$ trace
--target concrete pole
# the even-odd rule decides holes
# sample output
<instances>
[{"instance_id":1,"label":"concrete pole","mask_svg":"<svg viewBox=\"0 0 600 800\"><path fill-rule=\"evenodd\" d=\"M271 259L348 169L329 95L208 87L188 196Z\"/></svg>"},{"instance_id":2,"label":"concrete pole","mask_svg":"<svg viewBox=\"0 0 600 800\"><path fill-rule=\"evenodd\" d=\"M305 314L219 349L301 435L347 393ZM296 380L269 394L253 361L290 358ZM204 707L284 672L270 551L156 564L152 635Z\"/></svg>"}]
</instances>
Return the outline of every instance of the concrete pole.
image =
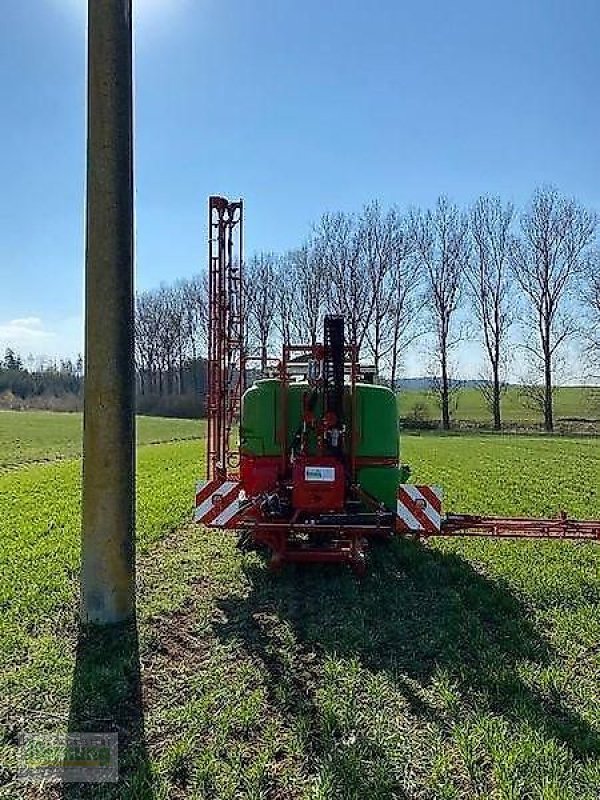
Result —
<instances>
[{"instance_id":1,"label":"concrete pole","mask_svg":"<svg viewBox=\"0 0 600 800\"><path fill-rule=\"evenodd\" d=\"M82 621L103 624L116 623L132 616L135 606L135 527L133 289L132 0L88 0L88 135L85 324L85 379L83 473L82 588Z\"/></svg>"}]
</instances>

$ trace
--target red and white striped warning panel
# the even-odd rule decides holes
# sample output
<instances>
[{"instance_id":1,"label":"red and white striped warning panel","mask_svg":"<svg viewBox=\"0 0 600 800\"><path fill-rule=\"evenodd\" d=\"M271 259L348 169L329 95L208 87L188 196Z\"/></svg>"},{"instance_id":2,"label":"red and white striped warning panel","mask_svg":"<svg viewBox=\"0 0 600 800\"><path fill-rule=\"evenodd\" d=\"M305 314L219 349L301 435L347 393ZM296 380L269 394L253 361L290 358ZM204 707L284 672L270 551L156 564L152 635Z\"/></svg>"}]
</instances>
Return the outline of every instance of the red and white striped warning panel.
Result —
<instances>
[{"instance_id":1,"label":"red and white striped warning panel","mask_svg":"<svg viewBox=\"0 0 600 800\"><path fill-rule=\"evenodd\" d=\"M235 528L240 518L240 510L241 504L240 497L241 485L239 481L216 479L209 482L205 481L197 484L194 521L209 527L224 528Z\"/></svg>"},{"instance_id":2,"label":"red and white striped warning panel","mask_svg":"<svg viewBox=\"0 0 600 800\"><path fill-rule=\"evenodd\" d=\"M401 484L398 489L397 510L397 530L402 531L410 531L433 534L440 532L441 524L443 489L438 486L430 486L406 484Z\"/></svg>"}]
</instances>

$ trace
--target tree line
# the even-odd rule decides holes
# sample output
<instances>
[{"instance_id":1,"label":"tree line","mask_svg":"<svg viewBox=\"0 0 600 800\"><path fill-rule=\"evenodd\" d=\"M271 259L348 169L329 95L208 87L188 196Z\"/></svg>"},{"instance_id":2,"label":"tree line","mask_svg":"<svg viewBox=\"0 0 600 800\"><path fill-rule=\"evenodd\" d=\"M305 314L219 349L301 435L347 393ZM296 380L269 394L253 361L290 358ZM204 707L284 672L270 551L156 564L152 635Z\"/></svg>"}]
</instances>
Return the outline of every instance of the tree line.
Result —
<instances>
[{"instance_id":1,"label":"tree line","mask_svg":"<svg viewBox=\"0 0 600 800\"><path fill-rule=\"evenodd\" d=\"M325 313L343 314L347 322L347 337L384 381L397 388L406 350L419 342L439 404L442 428L450 428L453 397L460 383L457 368L458 347L467 340L480 342L484 356L479 385L488 405L496 429L502 427L501 402L510 375L522 370L524 392L541 412L548 432L554 428L554 392L565 373L565 361L578 351L577 377L600 380L600 255L597 213L551 187L540 187L522 210L496 196L483 195L465 209L441 195L431 209L384 207L378 202L368 203L359 213L339 212L323 214L300 246L282 254L266 251L254 253L244 265L245 348L265 373L270 355L278 354L283 343L320 340ZM196 410L205 394L208 308L207 276L202 274L137 294L135 308L135 336L138 394L150 408L156 398L187 398ZM83 360L26 367L18 355L9 349L0 363L0 391L21 396L82 392Z\"/></svg>"},{"instance_id":2,"label":"tree line","mask_svg":"<svg viewBox=\"0 0 600 800\"><path fill-rule=\"evenodd\" d=\"M516 360L525 369L523 390L542 412L546 430L554 428L553 400L556 383L563 375L563 359L569 355L568 345L577 337L589 366L600 363L600 266L597 213L551 187L538 188L522 210L496 196L481 196L468 208L462 208L442 195L431 209L384 209L378 202L367 204L359 214L341 212L323 215L305 242L297 249L280 256L265 252L254 255L245 266L249 346L266 367L266 353L274 346L297 338L315 341L320 334L322 317L328 311L346 316L349 339L395 389L406 347L420 339L427 353L433 386L439 398L442 428L450 428L452 398L457 382L455 356L462 341L477 340L483 345L484 363L479 384L498 430L501 426L501 398Z\"/></svg>"},{"instance_id":3,"label":"tree line","mask_svg":"<svg viewBox=\"0 0 600 800\"><path fill-rule=\"evenodd\" d=\"M553 400L556 383L562 376L569 343L576 339L583 348L587 365L600 364L600 268L597 213L551 187L537 188L523 210L496 196L482 195L468 208L462 208L443 195L430 209L385 207L378 202L369 203L358 213L338 212L324 214L300 246L282 254L266 251L253 254L244 266L244 297L247 353L257 360L263 373L267 370L269 356L278 352L282 344L297 341L317 342L326 312L345 315L348 339L380 376L396 389L406 348L421 341L440 408L442 428L450 428L453 393L457 387L456 351L467 339L481 342L484 355L480 385L496 428L502 427L501 400L515 362L527 369L523 389L542 413L546 430L554 428ZM203 390L208 307L205 274L138 295L136 305L136 351L141 392L164 394Z\"/></svg>"},{"instance_id":4,"label":"tree line","mask_svg":"<svg viewBox=\"0 0 600 800\"><path fill-rule=\"evenodd\" d=\"M80 356L75 362L70 359L63 359L59 361L49 360L41 360L36 365L33 357L29 358L27 364L23 361L22 357L9 347L5 352L4 357L0 359L0 395L8 394L20 400L24 400L28 398L59 397L66 395L80 396L83 385L83 361Z\"/></svg>"},{"instance_id":5,"label":"tree line","mask_svg":"<svg viewBox=\"0 0 600 800\"><path fill-rule=\"evenodd\" d=\"M203 388L203 380L199 366L201 358L205 356L207 344L207 326L208 298L206 276L201 275L186 279L181 279L171 285L162 284L159 288L142 292L137 295L135 306L135 343L139 388L140 394L184 394L188 391Z\"/></svg>"}]
</instances>

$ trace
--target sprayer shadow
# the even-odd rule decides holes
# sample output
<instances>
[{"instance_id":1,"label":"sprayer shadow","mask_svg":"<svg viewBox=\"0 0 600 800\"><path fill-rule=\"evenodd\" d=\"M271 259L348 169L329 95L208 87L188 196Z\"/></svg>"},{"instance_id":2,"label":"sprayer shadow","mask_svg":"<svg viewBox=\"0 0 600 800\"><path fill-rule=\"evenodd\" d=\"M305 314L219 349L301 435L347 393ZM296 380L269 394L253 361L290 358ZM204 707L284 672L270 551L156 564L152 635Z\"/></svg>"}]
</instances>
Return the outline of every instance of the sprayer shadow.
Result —
<instances>
[{"instance_id":1,"label":"sprayer shadow","mask_svg":"<svg viewBox=\"0 0 600 800\"><path fill-rule=\"evenodd\" d=\"M314 699L326 656L355 659L372 673L385 673L400 691L414 716L436 723L438 711L425 701L419 690L442 672L456 689L461 703L497 714L511 722L526 721L534 728L568 746L579 759L600 752L600 736L589 724L563 706L559 698L537 692L518 677L518 665L527 662L537 667L550 664L554 656L548 643L532 623L527 609L505 586L480 574L464 559L406 540L389 544L372 550L368 575L361 582L339 568L288 568L275 577L251 559L246 567L251 588L247 596L219 600L222 621L214 624L216 636L229 641L235 638L250 655L264 665L270 701L288 716L300 715L314 721L314 747L318 748L320 718ZM281 623L291 631L297 649L293 661L280 637Z\"/></svg>"},{"instance_id":2,"label":"sprayer shadow","mask_svg":"<svg viewBox=\"0 0 600 800\"><path fill-rule=\"evenodd\" d=\"M118 737L118 782L100 784L64 783L62 797L70 800L90 798L121 798L131 797L152 799L153 795L152 781L145 743L139 651L137 625L135 621L110 628L80 625L72 685L68 733L116 733Z\"/></svg>"}]
</instances>

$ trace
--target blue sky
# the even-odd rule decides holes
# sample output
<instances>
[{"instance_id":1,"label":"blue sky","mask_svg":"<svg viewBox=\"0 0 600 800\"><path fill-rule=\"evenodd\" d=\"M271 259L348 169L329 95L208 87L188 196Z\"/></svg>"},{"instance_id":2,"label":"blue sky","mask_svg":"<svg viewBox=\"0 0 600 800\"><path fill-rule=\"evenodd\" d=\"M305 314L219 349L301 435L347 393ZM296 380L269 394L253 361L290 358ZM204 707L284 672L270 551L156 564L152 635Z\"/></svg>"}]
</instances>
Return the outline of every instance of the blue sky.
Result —
<instances>
[{"instance_id":1,"label":"blue sky","mask_svg":"<svg viewBox=\"0 0 600 800\"><path fill-rule=\"evenodd\" d=\"M204 266L206 197L213 192L245 197L247 249L284 249L299 243L323 210L356 209L372 198L402 205L432 203L441 191L466 204L485 190L522 204L537 183L548 182L600 209L600 47L600 3L595 0L523 0L442 2L281 0L136 0L136 86L137 286L145 288L199 271ZM0 242L0 349L12 343L24 353L75 353L81 346L85 131L85 0L8 0L3 3L0 54L1 147Z\"/></svg>"}]
</instances>

